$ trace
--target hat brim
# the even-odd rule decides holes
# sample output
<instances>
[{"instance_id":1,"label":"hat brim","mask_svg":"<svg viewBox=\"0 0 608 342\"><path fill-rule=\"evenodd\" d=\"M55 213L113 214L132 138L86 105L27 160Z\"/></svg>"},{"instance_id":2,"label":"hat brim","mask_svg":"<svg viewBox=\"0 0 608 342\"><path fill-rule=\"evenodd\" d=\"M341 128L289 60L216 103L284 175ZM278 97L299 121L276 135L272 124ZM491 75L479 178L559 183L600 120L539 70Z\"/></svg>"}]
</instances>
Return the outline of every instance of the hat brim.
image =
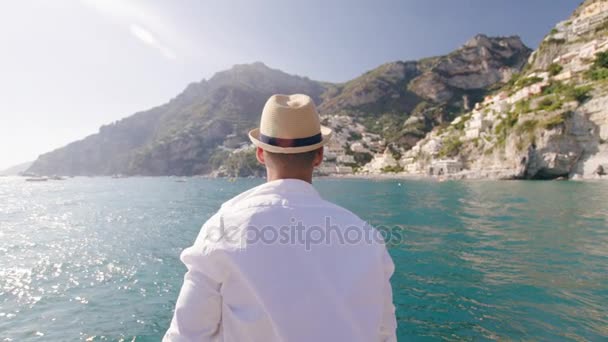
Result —
<instances>
[{"instance_id":1,"label":"hat brim","mask_svg":"<svg viewBox=\"0 0 608 342\"><path fill-rule=\"evenodd\" d=\"M250 139L254 145L263 149L269 152L276 153L293 154L298 153L302 153L312 151L321 147L327 143L330 139L332 134L332 130L325 126L321 126L321 131L322 139L319 143L311 145L295 147L281 147L268 144L264 143L259 140L260 132L259 128L255 128L248 133Z\"/></svg>"}]
</instances>

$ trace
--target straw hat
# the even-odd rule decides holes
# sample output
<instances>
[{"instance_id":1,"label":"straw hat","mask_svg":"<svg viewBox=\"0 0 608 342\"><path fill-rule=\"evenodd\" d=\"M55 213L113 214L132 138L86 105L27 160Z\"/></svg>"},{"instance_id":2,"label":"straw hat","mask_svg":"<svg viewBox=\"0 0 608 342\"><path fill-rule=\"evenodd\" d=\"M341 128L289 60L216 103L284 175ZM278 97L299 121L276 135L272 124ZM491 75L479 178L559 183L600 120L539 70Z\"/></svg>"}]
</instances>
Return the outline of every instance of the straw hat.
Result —
<instances>
[{"instance_id":1,"label":"straw hat","mask_svg":"<svg viewBox=\"0 0 608 342\"><path fill-rule=\"evenodd\" d=\"M274 95L269 98L264 107L261 117L260 127L249 131L249 137L253 144L269 152L278 153L301 153L314 150L324 145L329 139L332 132L330 128L320 125L320 120L313 101L309 96L301 94L293 95Z\"/></svg>"}]
</instances>

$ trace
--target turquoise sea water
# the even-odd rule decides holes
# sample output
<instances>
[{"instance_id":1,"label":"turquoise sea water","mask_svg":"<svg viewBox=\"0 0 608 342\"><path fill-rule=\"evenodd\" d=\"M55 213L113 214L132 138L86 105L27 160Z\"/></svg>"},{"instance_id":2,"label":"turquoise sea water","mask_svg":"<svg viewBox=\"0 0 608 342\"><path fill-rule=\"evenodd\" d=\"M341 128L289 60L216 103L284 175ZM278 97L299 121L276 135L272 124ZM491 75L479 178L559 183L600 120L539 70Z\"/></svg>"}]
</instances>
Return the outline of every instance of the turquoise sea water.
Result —
<instances>
[{"instance_id":1,"label":"turquoise sea water","mask_svg":"<svg viewBox=\"0 0 608 342\"><path fill-rule=\"evenodd\" d=\"M554 340L595 341L608 340L608 183L590 182L452 182L340 180L322 179L314 183L323 196L355 212L376 226L383 226L400 234L401 240L390 245L390 252L396 264L396 271L392 281L397 309L399 340ZM0 341L60 341L89 340L159 341L168 325L185 270L177 258L181 250L192 243L202 223L227 199L244 190L259 184L262 180L242 180L232 183L222 180L192 179L180 184L171 178L80 178L42 183L26 183L22 178L0 178Z\"/></svg>"}]
</instances>

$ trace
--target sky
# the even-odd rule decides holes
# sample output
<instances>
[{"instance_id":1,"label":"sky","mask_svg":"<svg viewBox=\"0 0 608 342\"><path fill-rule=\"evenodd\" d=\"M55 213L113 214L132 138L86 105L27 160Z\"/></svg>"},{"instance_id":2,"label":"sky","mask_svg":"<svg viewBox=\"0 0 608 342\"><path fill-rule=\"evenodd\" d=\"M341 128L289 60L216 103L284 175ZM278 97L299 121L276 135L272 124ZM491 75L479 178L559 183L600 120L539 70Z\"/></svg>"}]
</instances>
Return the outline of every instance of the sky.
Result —
<instances>
[{"instance_id":1,"label":"sky","mask_svg":"<svg viewBox=\"0 0 608 342\"><path fill-rule=\"evenodd\" d=\"M566 19L579 4L581 0L334 0L308 0L304 1L274 0L8 0L0 2L0 170L18 163L33 160L39 155L97 132L100 126L164 103L178 94L191 82L197 82L233 65L261 61L273 68L323 81L342 82L353 78L383 63L398 60L411 60L449 53L478 33L494 36L519 35L529 47L535 48L557 22Z\"/></svg>"}]
</instances>

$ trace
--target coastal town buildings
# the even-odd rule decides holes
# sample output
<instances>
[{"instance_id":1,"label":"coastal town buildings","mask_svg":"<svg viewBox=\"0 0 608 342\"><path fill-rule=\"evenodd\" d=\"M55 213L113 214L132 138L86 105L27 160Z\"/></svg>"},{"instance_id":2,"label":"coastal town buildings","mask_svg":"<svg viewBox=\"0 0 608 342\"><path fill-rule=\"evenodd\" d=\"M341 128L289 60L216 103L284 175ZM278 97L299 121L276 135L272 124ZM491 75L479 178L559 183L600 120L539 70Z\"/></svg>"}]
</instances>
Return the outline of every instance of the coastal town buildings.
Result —
<instances>
[{"instance_id":1,"label":"coastal town buildings","mask_svg":"<svg viewBox=\"0 0 608 342\"><path fill-rule=\"evenodd\" d=\"M318 175L343 175L352 174L353 170L351 166L339 165L335 163L330 162L328 163L324 163L316 170Z\"/></svg>"},{"instance_id":2,"label":"coastal town buildings","mask_svg":"<svg viewBox=\"0 0 608 342\"><path fill-rule=\"evenodd\" d=\"M324 148L324 159L327 161L334 161L339 157L337 156L342 156L344 153L344 149L340 143L340 141L336 139L331 139L328 143Z\"/></svg>"},{"instance_id":3,"label":"coastal town buildings","mask_svg":"<svg viewBox=\"0 0 608 342\"><path fill-rule=\"evenodd\" d=\"M374 158L367 164L363 168L363 172L374 173L379 173L383 172L387 168L392 168L400 166L398 161L394 157L392 153L389 148L386 148L383 153L374 155Z\"/></svg>"},{"instance_id":4,"label":"coastal town buildings","mask_svg":"<svg viewBox=\"0 0 608 342\"><path fill-rule=\"evenodd\" d=\"M340 164L352 164L357 163L352 155L341 154L343 155L339 155L336 160Z\"/></svg>"},{"instance_id":5,"label":"coastal town buildings","mask_svg":"<svg viewBox=\"0 0 608 342\"><path fill-rule=\"evenodd\" d=\"M353 165L358 164L352 153L359 153L372 154L380 150L385 145L380 135L372 133L366 132L365 127L356 121L351 117L343 115L327 115L322 118L324 124L333 130L332 138L325 147L324 156L325 161L318 170L318 174L329 175L339 175L353 173Z\"/></svg>"},{"instance_id":6,"label":"coastal town buildings","mask_svg":"<svg viewBox=\"0 0 608 342\"><path fill-rule=\"evenodd\" d=\"M478 111L474 111L470 119L465 124L465 138L469 140L477 138L480 136L480 133L488 129L492 125L492 121L484 117L483 113Z\"/></svg>"},{"instance_id":7,"label":"coastal town buildings","mask_svg":"<svg viewBox=\"0 0 608 342\"><path fill-rule=\"evenodd\" d=\"M350 150L354 152L361 153L370 153L371 151L361 142L355 142L350 145Z\"/></svg>"}]
</instances>

